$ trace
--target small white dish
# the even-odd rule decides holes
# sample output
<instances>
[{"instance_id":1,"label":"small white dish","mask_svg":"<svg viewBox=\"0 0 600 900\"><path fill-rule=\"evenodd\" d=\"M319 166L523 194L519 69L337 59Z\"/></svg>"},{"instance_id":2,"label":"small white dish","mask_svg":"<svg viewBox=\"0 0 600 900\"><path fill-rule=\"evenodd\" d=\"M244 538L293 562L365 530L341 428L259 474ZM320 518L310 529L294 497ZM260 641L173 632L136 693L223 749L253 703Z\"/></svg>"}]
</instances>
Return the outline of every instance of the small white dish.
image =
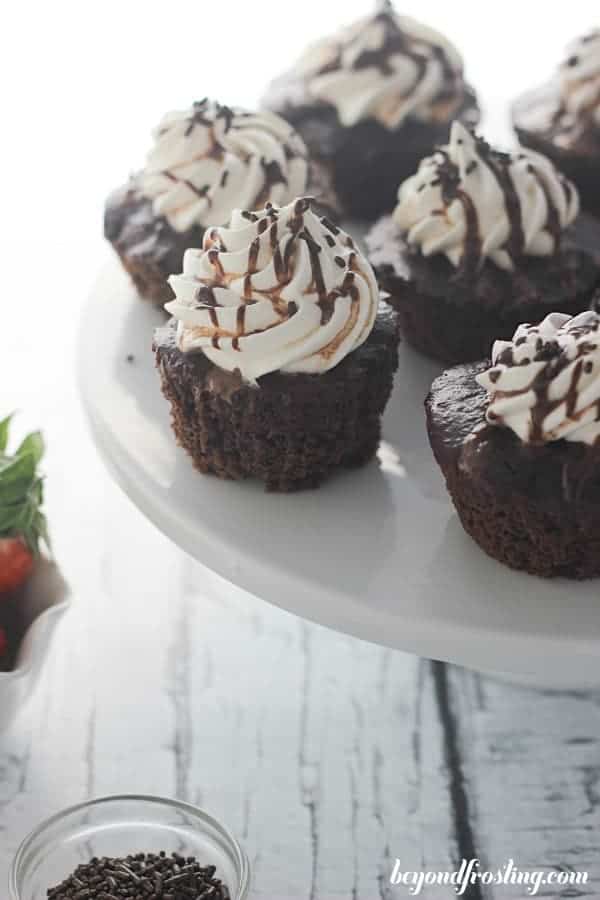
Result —
<instances>
[{"instance_id":1,"label":"small white dish","mask_svg":"<svg viewBox=\"0 0 600 900\"><path fill-rule=\"evenodd\" d=\"M57 626L69 607L69 591L67 585L55 564L41 557L36 563L32 574L18 594L18 613L23 634L15 666L10 672L0 672L0 732L5 731L31 696L47 659Z\"/></svg>"},{"instance_id":2,"label":"small white dish","mask_svg":"<svg viewBox=\"0 0 600 900\"><path fill-rule=\"evenodd\" d=\"M79 342L79 381L96 445L117 480L139 509L176 543L208 567L249 592L305 618L364 639L428 657L557 687L579 687L600 685L600 580L577 583L561 579L545 580L510 570L486 556L462 530L427 441L423 401L439 367L402 345L394 390L384 417L379 462L332 478L317 490L288 495L267 494L258 482L232 483L199 474L176 443L170 427L168 405L161 394L151 347L153 328L166 320L162 312L139 298L115 259L103 272L85 308Z\"/></svg>"}]
</instances>

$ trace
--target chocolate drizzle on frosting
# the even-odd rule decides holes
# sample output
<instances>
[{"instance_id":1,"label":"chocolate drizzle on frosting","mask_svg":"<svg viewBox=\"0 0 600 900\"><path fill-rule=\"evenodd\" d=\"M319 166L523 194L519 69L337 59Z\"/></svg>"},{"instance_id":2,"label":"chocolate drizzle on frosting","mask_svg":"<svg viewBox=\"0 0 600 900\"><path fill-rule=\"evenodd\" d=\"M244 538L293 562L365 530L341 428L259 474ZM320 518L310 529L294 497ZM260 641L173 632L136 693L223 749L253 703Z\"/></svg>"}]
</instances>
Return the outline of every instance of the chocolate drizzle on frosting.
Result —
<instances>
[{"instance_id":1,"label":"chocolate drizzle on frosting","mask_svg":"<svg viewBox=\"0 0 600 900\"><path fill-rule=\"evenodd\" d=\"M308 174L307 151L302 140L283 119L270 112L252 113L213 102L206 99L193 104L190 110L169 113L155 132L155 145L148 156L146 166L138 179L141 191L152 199L155 213L165 217L176 231L185 231L197 225L224 224L228 219L234 206L242 202L252 209L269 201L285 203L306 189Z\"/></svg>"},{"instance_id":2,"label":"chocolate drizzle on frosting","mask_svg":"<svg viewBox=\"0 0 600 900\"><path fill-rule=\"evenodd\" d=\"M336 106L341 123L347 127L365 118L374 118L390 129L396 129L409 115L427 121L442 119L448 121L464 101L464 85L461 58L455 48L442 35L410 18L398 15L390 2L378 0L374 14L311 47L301 60L298 67L310 96Z\"/></svg>"},{"instance_id":3,"label":"chocolate drizzle on frosting","mask_svg":"<svg viewBox=\"0 0 600 900\"><path fill-rule=\"evenodd\" d=\"M537 326L521 325L510 342L497 341L492 351L492 368L476 378L489 392L488 423L510 427L523 442L536 445L560 439L591 444L600 443L600 316L592 311L573 317L553 312Z\"/></svg>"},{"instance_id":4,"label":"chocolate drizzle on frosting","mask_svg":"<svg viewBox=\"0 0 600 900\"><path fill-rule=\"evenodd\" d=\"M278 208L269 202L261 213L235 212L228 228L212 228L206 231L203 251L188 250L184 258L184 274L169 279L177 298L166 308L179 319L179 347L185 352L202 350L216 364L229 371L237 369L250 381L274 370L319 373L333 367L366 339L373 325L379 297L373 270L346 233L325 219L321 219L312 211L312 197L301 197L286 207Z\"/></svg>"},{"instance_id":5,"label":"chocolate drizzle on frosting","mask_svg":"<svg viewBox=\"0 0 600 900\"><path fill-rule=\"evenodd\" d=\"M464 255L461 264L467 269L472 269L478 262L481 257L481 241L479 227L479 221L476 208L471 197L461 186L460 169L450 158L446 151L440 150L440 163L437 174L437 183L439 184L444 204L448 208L456 199L460 202L464 211L466 229Z\"/></svg>"},{"instance_id":6,"label":"chocolate drizzle on frosting","mask_svg":"<svg viewBox=\"0 0 600 900\"><path fill-rule=\"evenodd\" d=\"M210 129L214 129L215 123L222 118L224 124L223 130L225 134L229 131L234 117L234 112L230 107L216 103L213 109L209 99L205 97L202 100L193 102L190 112L186 117L186 124L184 132L184 137L189 137L196 126L205 126ZM169 131L169 127L160 127L159 132L161 136ZM222 148L218 148L220 153Z\"/></svg>"},{"instance_id":7,"label":"chocolate drizzle on frosting","mask_svg":"<svg viewBox=\"0 0 600 900\"><path fill-rule=\"evenodd\" d=\"M427 67L428 58L424 53L413 50L408 35L403 32L395 15L391 2L378 2L373 22L381 26L383 34L381 45L376 48L366 47L359 52L355 59L350 61L349 67L357 70L372 67L379 69L382 75L390 76L394 74L394 68L392 64L392 57L397 54L406 56L414 62L416 70L415 87L424 79ZM343 68L342 47L340 47L337 58L328 67L332 70ZM446 57L442 50L441 58L444 62L444 70L447 71L449 67L445 61Z\"/></svg>"},{"instance_id":8,"label":"chocolate drizzle on frosting","mask_svg":"<svg viewBox=\"0 0 600 900\"><path fill-rule=\"evenodd\" d=\"M513 160L510 154L494 151L488 143L480 138L476 138L479 153L494 175L502 192L509 224L509 233L506 245L507 252L514 266L525 253L525 236L523 226L523 218L520 199L510 171ZM548 220L547 227L557 246L560 233L548 227L553 220L554 207L551 201L548 205ZM549 198L543 182L536 173L534 167L530 166L528 170L536 179L543 191L547 202Z\"/></svg>"},{"instance_id":9,"label":"chocolate drizzle on frosting","mask_svg":"<svg viewBox=\"0 0 600 900\"><path fill-rule=\"evenodd\" d=\"M419 249L426 256L443 252L458 270L472 272L488 258L502 268L513 269L527 256L549 256L560 251L562 231L576 218L579 208L576 190L546 158L531 151L512 153L499 152L456 121L452 127L450 143L422 162L417 173L401 185L394 219L406 234L409 245Z\"/></svg>"}]
</instances>

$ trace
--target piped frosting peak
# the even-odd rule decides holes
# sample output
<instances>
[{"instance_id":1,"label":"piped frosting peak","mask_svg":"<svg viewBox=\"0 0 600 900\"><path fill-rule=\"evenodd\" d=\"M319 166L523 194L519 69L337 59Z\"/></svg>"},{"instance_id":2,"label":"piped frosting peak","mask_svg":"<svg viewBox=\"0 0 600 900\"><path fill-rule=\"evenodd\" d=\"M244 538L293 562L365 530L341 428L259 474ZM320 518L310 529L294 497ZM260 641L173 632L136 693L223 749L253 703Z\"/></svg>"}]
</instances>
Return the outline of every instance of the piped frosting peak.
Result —
<instances>
[{"instance_id":1,"label":"piped frosting peak","mask_svg":"<svg viewBox=\"0 0 600 900\"><path fill-rule=\"evenodd\" d=\"M457 121L452 126L449 144L422 161L416 174L400 186L394 219L406 236L408 244L428 256L444 254L455 267L475 268L488 258L502 269L514 269L525 256L549 257L559 249L563 230L577 217L580 199L575 188L545 156L520 148L510 153L497 151Z\"/></svg>"},{"instance_id":2,"label":"piped frosting peak","mask_svg":"<svg viewBox=\"0 0 600 900\"><path fill-rule=\"evenodd\" d=\"M373 118L389 129L397 129L409 115L424 121L448 121L463 103L465 91L462 60L456 48L439 33L409 17L397 15L390 2L378 2L373 14L310 47L297 64L296 71L305 84L309 97L331 104L336 108L342 125L351 126L364 119Z\"/></svg>"},{"instance_id":3,"label":"piped frosting peak","mask_svg":"<svg viewBox=\"0 0 600 900\"><path fill-rule=\"evenodd\" d=\"M540 444L561 439L595 445L600 439L600 316L589 310L574 317L558 313L549 314L539 325L520 325L511 341L497 341L493 347L491 368L477 377L478 382L489 392L487 416L488 423L508 427L525 443Z\"/></svg>"},{"instance_id":4,"label":"piped frosting peak","mask_svg":"<svg viewBox=\"0 0 600 900\"><path fill-rule=\"evenodd\" d=\"M169 279L177 298L165 306L178 320L178 345L183 352L201 351L218 366L228 371L238 370L250 382L270 372L321 373L329 370L366 340L373 326L380 295L372 268L349 235L313 211L311 198L301 197L281 209L269 203L261 212L235 210L228 227L213 227L206 230L203 249L185 252L183 273Z\"/></svg>"},{"instance_id":5,"label":"piped frosting peak","mask_svg":"<svg viewBox=\"0 0 600 900\"><path fill-rule=\"evenodd\" d=\"M308 175L307 151L302 139L283 119L271 112L252 113L204 99L187 110L168 113L154 132L155 142L139 180L142 193L152 199L155 213L164 216L175 230L183 232L197 225L226 224L233 208L242 204L248 208L259 207L268 201L283 205L306 190Z\"/></svg>"}]
</instances>

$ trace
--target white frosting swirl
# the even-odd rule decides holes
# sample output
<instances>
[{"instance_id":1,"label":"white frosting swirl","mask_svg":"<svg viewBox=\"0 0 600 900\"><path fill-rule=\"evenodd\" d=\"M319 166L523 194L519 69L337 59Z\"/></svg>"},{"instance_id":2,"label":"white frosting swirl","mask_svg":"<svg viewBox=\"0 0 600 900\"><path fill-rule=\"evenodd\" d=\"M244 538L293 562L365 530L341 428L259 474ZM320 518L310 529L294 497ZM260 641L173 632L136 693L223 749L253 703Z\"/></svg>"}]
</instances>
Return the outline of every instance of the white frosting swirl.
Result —
<instances>
[{"instance_id":1,"label":"white frosting swirl","mask_svg":"<svg viewBox=\"0 0 600 900\"><path fill-rule=\"evenodd\" d=\"M306 190L308 174L307 151L302 139L282 118L270 112L250 113L236 108L232 109L204 99L185 111L177 111L167 114L155 132L155 145L148 155L146 165L140 177L141 192L152 199L155 213L164 216L175 230L183 232L195 225L226 224L234 207L255 208L267 202L285 204Z\"/></svg>"},{"instance_id":2,"label":"white frosting swirl","mask_svg":"<svg viewBox=\"0 0 600 900\"><path fill-rule=\"evenodd\" d=\"M511 341L495 341L492 353L492 368L477 376L477 381L489 392L488 422L509 427L523 442L537 444L562 439L594 445L600 438L600 316L590 310L573 317L557 313L550 314L538 326L520 325Z\"/></svg>"},{"instance_id":3,"label":"white frosting swirl","mask_svg":"<svg viewBox=\"0 0 600 900\"><path fill-rule=\"evenodd\" d=\"M376 13L311 46L300 60L296 68L311 98L327 102L335 107L342 125L349 127L364 119L374 118L390 130L398 128L409 115L424 121L448 121L464 100L463 68L461 57L455 47L439 33L411 18L397 15L388 2L378 2Z\"/></svg>"},{"instance_id":4,"label":"white frosting swirl","mask_svg":"<svg viewBox=\"0 0 600 900\"><path fill-rule=\"evenodd\" d=\"M564 112L573 118L574 124L588 120L600 126L600 29L597 29L572 43L568 49L568 56L560 71L559 77Z\"/></svg>"},{"instance_id":5,"label":"white frosting swirl","mask_svg":"<svg viewBox=\"0 0 600 900\"><path fill-rule=\"evenodd\" d=\"M480 263L487 257L502 269L512 269L522 256L549 256L559 248L561 231L575 219L579 210L579 198L575 188L545 156L523 148L509 154L492 150L487 143L470 132L460 122L454 121L449 144L422 161L417 172L400 186L394 219L406 236L408 244L419 248L425 257L443 253L454 266Z\"/></svg>"},{"instance_id":6,"label":"white frosting swirl","mask_svg":"<svg viewBox=\"0 0 600 900\"><path fill-rule=\"evenodd\" d=\"M281 209L270 205L260 212L233 211L230 226L206 230L203 250L190 249L185 253L183 274L169 278L177 299L165 305L167 310L178 319L178 345L183 352L200 350L215 364L226 371L238 371L249 382L275 370L290 373L323 373L332 368L365 341L373 327L380 294L371 266L348 235L312 211L310 198L301 198Z\"/></svg>"}]
</instances>

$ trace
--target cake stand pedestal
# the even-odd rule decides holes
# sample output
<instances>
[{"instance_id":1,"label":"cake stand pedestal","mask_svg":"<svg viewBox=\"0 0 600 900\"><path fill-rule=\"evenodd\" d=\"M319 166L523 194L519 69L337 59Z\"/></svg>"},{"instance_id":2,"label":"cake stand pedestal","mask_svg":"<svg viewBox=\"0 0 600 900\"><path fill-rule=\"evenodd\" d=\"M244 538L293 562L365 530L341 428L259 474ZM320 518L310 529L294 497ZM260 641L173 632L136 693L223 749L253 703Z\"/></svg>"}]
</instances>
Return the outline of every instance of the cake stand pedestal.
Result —
<instances>
[{"instance_id":1,"label":"cake stand pedestal","mask_svg":"<svg viewBox=\"0 0 600 900\"><path fill-rule=\"evenodd\" d=\"M298 615L360 638L435 659L557 687L591 686L600 682L600 582L547 581L513 572L485 556L463 531L448 498L426 438L423 400L439 368L402 345L400 366L386 415L378 460L361 470L341 473L317 490L288 495L267 494L257 482L232 483L196 473L185 453L176 446L170 427L168 406L161 393L151 350L153 328L165 321L163 313L138 297L115 259L104 267L83 311L78 350L78 373L84 404L98 450L119 484L143 513L184 550L234 584Z\"/></svg>"}]
</instances>

